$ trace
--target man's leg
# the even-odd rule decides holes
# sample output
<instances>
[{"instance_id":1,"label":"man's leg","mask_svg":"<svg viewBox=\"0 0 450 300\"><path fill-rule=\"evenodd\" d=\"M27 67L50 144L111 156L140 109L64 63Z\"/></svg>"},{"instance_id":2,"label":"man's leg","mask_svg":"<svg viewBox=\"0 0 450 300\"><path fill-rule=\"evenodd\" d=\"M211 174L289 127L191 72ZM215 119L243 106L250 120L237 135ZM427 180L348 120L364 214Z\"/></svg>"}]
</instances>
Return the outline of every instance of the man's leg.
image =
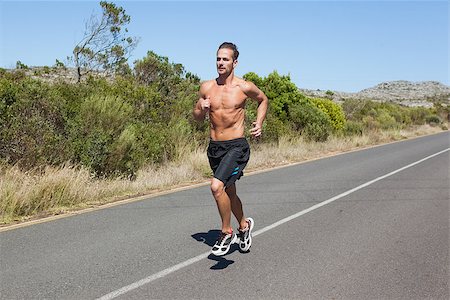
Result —
<instances>
[{"instance_id":1,"label":"man's leg","mask_svg":"<svg viewBox=\"0 0 450 300\"><path fill-rule=\"evenodd\" d=\"M242 251L247 252L250 248L252 244L252 232L254 225L254 220L251 218L245 218L242 207L242 203L240 199L236 193L236 188L235 184L234 184L227 188L226 187L226 192L230 198L232 211L240 225L238 230L239 246Z\"/></svg>"},{"instance_id":2,"label":"man's leg","mask_svg":"<svg viewBox=\"0 0 450 300\"><path fill-rule=\"evenodd\" d=\"M216 178L212 178L211 185L211 191L216 201L216 202L222 222L222 232L230 233L232 231L231 222L231 203L230 199L228 195L224 190L224 183Z\"/></svg>"},{"instance_id":3,"label":"man's leg","mask_svg":"<svg viewBox=\"0 0 450 300\"><path fill-rule=\"evenodd\" d=\"M242 205L242 203L236 192L236 186L233 182L233 184L225 189L226 193L228 196L230 200L231 204L231 209L235 217L240 225L240 229L245 229L247 226L247 222L244 216Z\"/></svg>"}]
</instances>

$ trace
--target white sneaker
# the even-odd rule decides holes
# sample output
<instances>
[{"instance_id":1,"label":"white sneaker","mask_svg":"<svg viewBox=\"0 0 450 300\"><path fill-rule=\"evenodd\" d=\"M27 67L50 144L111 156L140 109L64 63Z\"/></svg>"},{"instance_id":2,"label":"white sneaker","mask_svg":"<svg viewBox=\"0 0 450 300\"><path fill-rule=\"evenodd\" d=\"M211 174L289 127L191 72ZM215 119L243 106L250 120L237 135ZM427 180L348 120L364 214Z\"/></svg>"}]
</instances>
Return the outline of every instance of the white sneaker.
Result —
<instances>
[{"instance_id":1,"label":"white sneaker","mask_svg":"<svg viewBox=\"0 0 450 300\"><path fill-rule=\"evenodd\" d=\"M221 256L226 254L230 249L231 245L237 241L237 235L234 233L227 233L221 232L215 244L212 248L211 253L217 256Z\"/></svg>"},{"instance_id":2,"label":"white sneaker","mask_svg":"<svg viewBox=\"0 0 450 300\"><path fill-rule=\"evenodd\" d=\"M239 230L238 234L240 239L239 244L240 249L245 252L246 252L250 249L252 242L252 232L254 225L254 220L251 218L246 218L246 220L248 224L247 228L243 230Z\"/></svg>"}]
</instances>

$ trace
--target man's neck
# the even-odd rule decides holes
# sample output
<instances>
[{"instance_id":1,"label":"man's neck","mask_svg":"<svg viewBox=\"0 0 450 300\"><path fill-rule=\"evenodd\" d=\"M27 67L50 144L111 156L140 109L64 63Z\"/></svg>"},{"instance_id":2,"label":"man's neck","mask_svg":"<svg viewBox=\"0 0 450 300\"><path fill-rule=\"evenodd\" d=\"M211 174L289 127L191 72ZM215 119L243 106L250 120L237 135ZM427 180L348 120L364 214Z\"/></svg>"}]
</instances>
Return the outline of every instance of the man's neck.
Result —
<instances>
[{"instance_id":1,"label":"man's neck","mask_svg":"<svg viewBox=\"0 0 450 300\"><path fill-rule=\"evenodd\" d=\"M227 75L219 75L219 76L216 81L218 85L224 85L228 86L232 84L234 78L234 74L233 72Z\"/></svg>"}]
</instances>

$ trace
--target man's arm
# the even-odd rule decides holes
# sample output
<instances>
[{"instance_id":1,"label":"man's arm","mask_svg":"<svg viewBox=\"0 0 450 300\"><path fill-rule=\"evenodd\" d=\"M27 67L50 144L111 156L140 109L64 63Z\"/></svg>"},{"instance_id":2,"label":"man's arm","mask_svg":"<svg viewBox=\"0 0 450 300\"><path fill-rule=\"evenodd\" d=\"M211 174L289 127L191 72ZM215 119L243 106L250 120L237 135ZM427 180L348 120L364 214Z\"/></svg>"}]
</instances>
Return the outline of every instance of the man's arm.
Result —
<instances>
[{"instance_id":1,"label":"man's arm","mask_svg":"<svg viewBox=\"0 0 450 300\"><path fill-rule=\"evenodd\" d=\"M255 137L259 137L262 132L262 126L265 119L268 107L268 98L256 85L251 82L245 82L244 87L244 93L249 97L257 101L258 103L257 114L257 118L255 122L253 122L253 127L249 132Z\"/></svg>"},{"instance_id":2,"label":"man's arm","mask_svg":"<svg viewBox=\"0 0 450 300\"><path fill-rule=\"evenodd\" d=\"M199 99L194 107L193 112L193 116L196 121L202 121L204 120L206 115L209 111L210 104L210 100L208 96L206 96L206 83L202 83L200 87L199 95Z\"/></svg>"}]
</instances>

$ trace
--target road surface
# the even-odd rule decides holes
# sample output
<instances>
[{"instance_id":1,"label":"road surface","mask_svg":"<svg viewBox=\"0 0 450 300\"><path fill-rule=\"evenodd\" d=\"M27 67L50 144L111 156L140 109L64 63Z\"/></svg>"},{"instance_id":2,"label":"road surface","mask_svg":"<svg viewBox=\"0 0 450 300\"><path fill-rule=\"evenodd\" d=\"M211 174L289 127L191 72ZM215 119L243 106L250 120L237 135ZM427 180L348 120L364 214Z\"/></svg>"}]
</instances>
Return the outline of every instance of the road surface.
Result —
<instances>
[{"instance_id":1,"label":"road surface","mask_svg":"<svg viewBox=\"0 0 450 300\"><path fill-rule=\"evenodd\" d=\"M219 298L266 299L288 298L305 299L449 299L449 132L348 153L244 177L238 182L238 191L248 216L253 217L256 224L253 245L249 253L240 253L236 244L227 256L219 258L208 255L220 227L219 216L208 186L201 187L21 228L0 232L0 299L215 299Z\"/></svg>"}]
</instances>

